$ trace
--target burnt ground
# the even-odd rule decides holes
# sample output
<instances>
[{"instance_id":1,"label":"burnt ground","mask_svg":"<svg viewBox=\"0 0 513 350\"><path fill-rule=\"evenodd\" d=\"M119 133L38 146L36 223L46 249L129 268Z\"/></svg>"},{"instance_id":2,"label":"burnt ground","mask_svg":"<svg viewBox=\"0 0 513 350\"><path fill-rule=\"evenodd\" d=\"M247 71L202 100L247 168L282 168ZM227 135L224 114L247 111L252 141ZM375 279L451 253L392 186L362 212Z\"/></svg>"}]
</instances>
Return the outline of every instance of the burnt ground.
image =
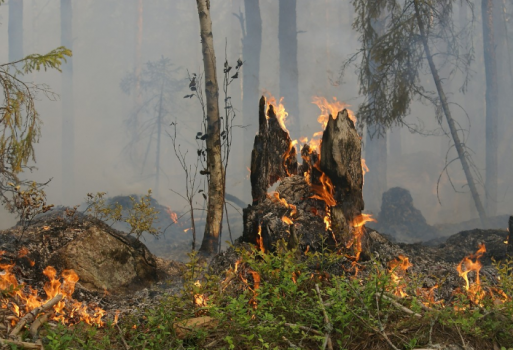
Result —
<instances>
[{"instance_id":1,"label":"burnt ground","mask_svg":"<svg viewBox=\"0 0 513 350\"><path fill-rule=\"evenodd\" d=\"M73 245L75 240L82 234L93 227L98 228L125 241L136 250L151 255L145 258L153 262L157 278L149 283L143 283L129 292L119 293L112 291L107 292L90 289L78 282L75 289L74 298L81 302L95 304L110 312L108 318L112 318L115 310L121 310L122 314L136 313L139 308L156 305L164 295L179 293L183 284L182 276L186 266L182 263L154 256L139 242L114 229L102 222L88 216L78 214L72 219L66 218L62 211L36 219L26 230L20 243L15 240L20 237L22 228L18 226L8 230L0 231L0 249L4 250L3 263L13 262L17 264L13 271L19 282L31 286L44 295L43 286L47 279L41 272L51 259L51 253L67 245ZM506 256L506 230L487 230L475 229L461 232L451 236L442 244L435 246L427 246L419 244L392 243L386 236L372 230L368 232L371 239L371 249L374 261L368 258L359 262L359 270L365 273L377 262L386 267L389 262L401 255L408 256L413 266L408 270L422 277L421 284L425 287L431 287L438 283L437 299L450 300L455 289L462 286L463 282L456 272L456 265L466 256L475 252L480 243L485 243L487 251L482 260L484 266L481 275L493 282L497 276L491 260L503 260ZM233 248L229 248L212 259L210 265L211 272L224 277L224 271L235 264L238 258ZM342 255L337 263L327 267L329 273L339 275L348 274L352 267L352 260ZM18 252L22 246L28 249L28 255L20 257ZM56 264L56 268L59 273L67 266ZM249 248L248 243L236 243L236 246L244 245ZM34 266L30 265L30 260L35 262Z\"/></svg>"}]
</instances>

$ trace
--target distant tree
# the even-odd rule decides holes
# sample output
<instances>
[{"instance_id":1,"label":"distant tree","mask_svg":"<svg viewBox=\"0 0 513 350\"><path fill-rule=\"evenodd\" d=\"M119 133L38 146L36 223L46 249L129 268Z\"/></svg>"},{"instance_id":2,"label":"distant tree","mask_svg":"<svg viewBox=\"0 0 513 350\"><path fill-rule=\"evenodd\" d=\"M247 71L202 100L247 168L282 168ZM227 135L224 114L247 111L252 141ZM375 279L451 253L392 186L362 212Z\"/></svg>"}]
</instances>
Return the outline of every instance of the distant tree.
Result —
<instances>
[{"instance_id":1,"label":"distant tree","mask_svg":"<svg viewBox=\"0 0 513 350\"><path fill-rule=\"evenodd\" d=\"M9 62L13 62L24 58L23 51L23 0L9 0L8 7L9 8L8 27L9 57L8 55Z\"/></svg>"},{"instance_id":2,"label":"distant tree","mask_svg":"<svg viewBox=\"0 0 513 350\"><path fill-rule=\"evenodd\" d=\"M216 252L223 218L224 198L224 183L225 175L222 161L221 144L221 124L218 99L219 97L219 88L216 71L216 61L212 30L212 23L210 13L210 0L196 0L198 10L200 26L200 32L204 65L204 73L206 104L206 124L207 174L209 176L208 191L207 218L203 240L199 252L204 255L212 255Z\"/></svg>"},{"instance_id":3,"label":"distant tree","mask_svg":"<svg viewBox=\"0 0 513 350\"><path fill-rule=\"evenodd\" d=\"M298 50L297 31L297 13L296 0L279 0L279 17L278 30L279 52L279 69L280 73L279 88L280 97L284 97L284 103L287 107L287 111L292 118L293 122L289 128L291 134L299 138L301 131L299 104L299 92L298 79L299 77L297 55Z\"/></svg>"},{"instance_id":4,"label":"distant tree","mask_svg":"<svg viewBox=\"0 0 513 350\"><path fill-rule=\"evenodd\" d=\"M75 139L74 128L74 111L73 88L73 61L71 57L62 66L63 73L62 78L61 98L62 108L62 183L63 201L65 202L70 199L70 196L74 187L74 143ZM73 15L71 0L61 0L60 6L61 26L61 45L71 50L73 47L73 23L72 19Z\"/></svg>"},{"instance_id":5,"label":"distant tree","mask_svg":"<svg viewBox=\"0 0 513 350\"><path fill-rule=\"evenodd\" d=\"M415 99L433 104L438 122L445 116L457 155L461 164L477 210L484 225L488 221L474 179L474 175L469 153L463 141L461 129L452 116L449 101L444 91L442 81L439 75L435 56L439 60L445 58L447 64L452 64L454 71L462 71L466 77L472 56L459 45L462 41L458 36L466 33L465 31L457 32L454 27L454 22L452 17L455 0L407 0L403 1L391 0L352 0L357 16L353 25L361 37L362 45L358 53L343 65L346 67L360 56L359 73L360 91L367 99L359 106L358 117L361 128L365 125L374 125L384 129L404 123L404 118L409 114L411 101ZM422 75L427 69L432 76L437 92L430 91L422 83ZM383 14L386 24L383 35L378 35L372 23ZM467 78L461 88L466 89Z\"/></svg>"},{"instance_id":6,"label":"distant tree","mask_svg":"<svg viewBox=\"0 0 513 350\"><path fill-rule=\"evenodd\" d=\"M130 124L130 133L132 137L127 147L130 157L137 162L137 166L141 168L141 175L145 174L147 167L148 159L150 152L154 152L154 167L149 167L156 170L151 175L155 177L155 193L159 195L160 177L162 170L161 163L162 137L165 131L166 126L170 121L168 117L170 113L172 103L178 95L184 84L174 76L177 70L168 58L162 57L160 60L146 63L139 75L133 74L127 74L122 80L120 86L125 93L141 94L141 104L134 113L139 122L136 131L132 130L134 126ZM141 159L138 158L140 146L143 142L145 144Z\"/></svg>"}]
</instances>

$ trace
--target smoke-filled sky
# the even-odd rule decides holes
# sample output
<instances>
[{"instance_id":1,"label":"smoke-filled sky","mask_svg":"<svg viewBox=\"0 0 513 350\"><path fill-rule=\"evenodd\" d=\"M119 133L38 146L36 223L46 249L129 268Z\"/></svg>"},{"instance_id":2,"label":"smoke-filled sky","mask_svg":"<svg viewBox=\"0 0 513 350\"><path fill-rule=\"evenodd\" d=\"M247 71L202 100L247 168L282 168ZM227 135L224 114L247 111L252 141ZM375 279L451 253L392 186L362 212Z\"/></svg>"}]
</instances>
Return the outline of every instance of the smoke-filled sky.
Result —
<instances>
[{"instance_id":1,"label":"smoke-filled sky","mask_svg":"<svg viewBox=\"0 0 513 350\"><path fill-rule=\"evenodd\" d=\"M73 85L75 128L75 151L74 186L72 192L63 197L61 164L62 126L61 101L49 101L40 95L37 106L43 124L41 140L36 147L37 170L25 177L42 182L52 178L46 190L49 203L71 205L82 203L88 192L106 191L111 196L122 194L144 194L150 188L154 188L155 147L150 145L146 163L130 160L127 150L131 135L126 125L134 109L134 96L125 94L120 87L121 79L134 72L137 26L137 1L97 0L73 0ZM353 9L348 0L297 0L299 95L301 134L291 137L309 136L322 129L316 120L320 110L312 103L312 96L334 97L351 105L355 112L361 99L358 93L357 76L352 66L347 70L343 81L339 81L339 73L342 62L359 49L358 35L352 29ZM188 92L188 73L200 73L203 66L196 3L189 0L143 0L142 62L157 61L165 56L173 65L173 77L180 88L167 104L165 118L167 131L172 134L171 122L177 122L177 141L183 151L189 150L191 164L196 152L195 134L201 129L201 110L196 100L183 98ZM477 217L459 162L450 167L455 185L464 194L454 193L446 177L442 175L440 187L441 206L436 197L437 179L444 165L449 140L442 136L422 136L401 128L389 136L401 139L401 153L390 153L388 159L388 187L401 186L411 191L415 205L421 210L429 223L455 222ZM467 97L458 92L459 82L446 82L451 98L467 109L471 126L468 143L475 152L474 161L484 177L485 107L480 15L476 13L475 34L476 60L472 68L474 72ZM45 53L60 45L60 0L24 0L23 39L23 54ZM212 1L213 33L220 81L226 51L228 60L233 63L242 55L240 20L232 13L244 12L244 0ZM278 0L260 0L263 34L260 68L260 88L279 98ZM160 188L154 196L162 203L180 212L186 204L174 191L184 194L184 176L166 133L162 142ZM511 139L511 123L503 122L499 138L499 214L509 213L513 202L512 176L513 146ZM228 192L248 202L251 194L243 192L244 182L249 181L246 168L251 156L241 152L242 129L236 127L228 181ZM433 108L416 103L412 106L409 122L421 121L427 131L436 127ZM8 2L0 6L0 62L8 62ZM24 78L29 81L48 84L55 93L61 94L61 73L49 71L35 73ZM238 116L233 124L242 125L241 79L237 79L228 89ZM502 101L500 112L510 115L511 90L501 90ZM461 109L455 107L455 115L465 128L470 126ZM3 210L1 228L11 226L15 220ZM256 131L259 96L254 96L254 123L250 127ZM144 155L150 138L141 140L138 146ZM433 87L431 76L425 75L426 86ZM289 123L294 123L294 115L289 115ZM505 73L508 69L504 64L500 67ZM372 172L373 164L367 164Z\"/></svg>"}]
</instances>

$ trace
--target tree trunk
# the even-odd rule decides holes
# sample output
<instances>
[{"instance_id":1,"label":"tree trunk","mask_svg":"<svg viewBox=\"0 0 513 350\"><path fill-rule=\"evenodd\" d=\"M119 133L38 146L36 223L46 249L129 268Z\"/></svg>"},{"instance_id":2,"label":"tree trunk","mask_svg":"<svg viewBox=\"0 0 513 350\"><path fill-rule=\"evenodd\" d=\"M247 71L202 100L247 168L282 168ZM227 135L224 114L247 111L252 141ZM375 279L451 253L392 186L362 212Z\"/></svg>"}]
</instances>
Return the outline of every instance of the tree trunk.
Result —
<instances>
[{"instance_id":1,"label":"tree trunk","mask_svg":"<svg viewBox=\"0 0 513 350\"><path fill-rule=\"evenodd\" d=\"M438 73L431 54L425 30L417 0L414 2L415 10L415 14L419 28L421 38L429 65L438 93L444 114L448 123L451 134L461 163L477 210L478 212L483 226L487 227L487 217L474 181L467 158L463 143L460 140L455 122L451 114L446 96L443 89Z\"/></svg>"},{"instance_id":2,"label":"tree trunk","mask_svg":"<svg viewBox=\"0 0 513 350\"><path fill-rule=\"evenodd\" d=\"M162 84L159 100L159 106L157 120L157 136L156 163L155 186L155 190L156 196L159 196L159 189L160 167L161 144L162 125L163 113L163 99L164 87Z\"/></svg>"},{"instance_id":3,"label":"tree trunk","mask_svg":"<svg viewBox=\"0 0 513 350\"><path fill-rule=\"evenodd\" d=\"M296 2L296 0L279 0L279 15L278 34L280 53L279 61L280 79L279 87L280 93L280 97L284 97L284 104L287 110L291 124L287 126L293 138L297 138L301 136L301 128L299 106L298 77L297 46Z\"/></svg>"},{"instance_id":4,"label":"tree trunk","mask_svg":"<svg viewBox=\"0 0 513 350\"><path fill-rule=\"evenodd\" d=\"M243 71L243 123L246 127L244 128L243 159L242 163L243 167L243 174L247 175L247 161L252 149L252 140L257 130L257 126L251 124L255 121L254 114L257 106L256 102L260 94L259 88L260 59L262 40L262 21L260 13L259 0L244 0L246 24L246 30L243 36L243 58L244 62ZM250 193L249 181L245 181L244 192L244 197Z\"/></svg>"},{"instance_id":5,"label":"tree trunk","mask_svg":"<svg viewBox=\"0 0 513 350\"><path fill-rule=\"evenodd\" d=\"M132 133L132 142L136 142L138 139L138 126L138 116L142 107L141 73L142 71L142 48L143 26L143 0L138 0L137 4L136 23L135 52L134 72L135 80L134 109L130 126Z\"/></svg>"},{"instance_id":6,"label":"tree trunk","mask_svg":"<svg viewBox=\"0 0 513 350\"><path fill-rule=\"evenodd\" d=\"M13 62L21 59L24 57L23 50L23 0L9 0L8 36L9 50L8 58L9 62Z\"/></svg>"},{"instance_id":7,"label":"tree trunk","mask_svg":"<svg viewBox=\"0 0 513 350\"><path fill-rule=\"evenodd\" d=\"M62 117L62 195L63 204L68 204L71 202L74 188L74 147L74 109L73 86L73 57L68 57L67 62L62 64L62 85L61 89ZM61 6L60 10L61 20L61 45L66 47L72 51L73 48L72 14L73 16L71 0L61 0Z\"/></svg>"},{"instance_id":8,"label":"tree trunk","mask_svg":"<svg viewBox=\"0 0 513 350\"><path fill-rule=\"evenodd\" d=\"M482 0L483 43L486 81L486 180L485 184L486 192L486 206L488 215L492 216L496 214L497 204L498 168L498 160L497 156L498 146L498 90L497 67L493 20L493 0Z\"/></svg>"},{"instance_id":9,"label":"tree trunk","mask_svg":"<svg viewBox=\"0 0 513 350\"><path fill-rule=\"evenodd\" d=\"M224 193L224 178L221 154L220 119L218 101L219 91L216 72L216 62L212 30L212 23L210 15L210 0L197 0L197 4L200 24L200 32L204 65L204 73L207 114L207 137L206 141L207 155L207 166L209 174L209 182L207 212L207 218L203 240L199 252L204 255L212 255L216 252L223 215Z\"/></svg>"},{"instance_id":10,"label":"tree trunk","mask_svg":"<svg viewBox=\"0 0 513 350\"><path fill-rule=\"evenodd\" d=\"M372 170L366 174L365 186L363 188L365 201L367 205L367 209L377 214L380 211L382 195L387 189L387 134L381 130L381 125L373 126L367 126L365 148L365 162L372 165ZM384 33L385 22L384 18L377 18L373 20L372 26L378 37ZM373 59L370 63L370 67L372 74L376 74L377 64ZM369 102L373 103L375 96L370 95ZM371 41L368 46L370 50L373 44ZM373 78L371 77L369 85L373 83Z\"/></svg>"}]
</instances>

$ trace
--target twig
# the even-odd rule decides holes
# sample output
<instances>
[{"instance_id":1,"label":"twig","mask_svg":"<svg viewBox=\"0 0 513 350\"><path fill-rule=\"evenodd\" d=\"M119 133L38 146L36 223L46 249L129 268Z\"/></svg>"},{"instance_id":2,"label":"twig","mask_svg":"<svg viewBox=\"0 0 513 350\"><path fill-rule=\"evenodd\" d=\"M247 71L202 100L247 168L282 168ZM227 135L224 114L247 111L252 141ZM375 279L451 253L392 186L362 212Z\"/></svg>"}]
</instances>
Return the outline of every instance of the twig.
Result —
<instances>
[{"instance_id":1,"label":"twig","mask_svg":"<svg viewBox=\"0 0 513 350\"><path fill-rule=\"evenodd\" d=\"M50 312L36 319L32 324L29 330L29 332L33 340L36 341L38 338L38 330L41 325L48 321L49 318L54 315L54 312Z\"/></svg>"},{"instance_id":2,"label":"twig","mask_svg":"<svg viewBox=\"0 0 513 350\"><path fill-rule=\"evenodd\" d=\"M284 324L284 325L292 328L297 327L302 330L313 333L317 335L322 335L324 334L316 330L309 327L304 326L295 324L287 323Z\"/></svg>"},{"instance_id":3,"label":"twig","mask_svg":"<svg viewBox=\"0 0 513 350\"><path fill-rule=\"evenodd\" d=\"M316 291L319 299L321 308L323 312L324 317L325 329L325 338L322 346L322 350L326 349L326 346L329 350L333 350L332 342L331 341L330 334L333 329L333 327L330 321L323 302L318 284L315 284Z\"/></svg>"},{"instance_id":4,"label":"twig","mask_svg":"<svg viewBox=\"0 0 513 350\"><path fill-rule=\"evenodd\" d=\"M42 345L26 342L11 340L4 339L0 338L0 344L9 346L10 345L14 345L21 348L26 349L38 349L42 350L44 349Z\"/></svg>"},{"instance_id":5,"label":"twig","mask_svg":"<svg viewBox=\"0 0 513 350\"><path fill-rule=\"evenodd\" d=\"M26 324L33 321L38 314L48 310L58 303L58 302L62 300L63 296L62 294L58 294L49 301L43 305L34 309L21 318L16 326L9 335L12 338L16 338L25 325Z\"/></svg>"},{"instance_id":6,"label":"twig","mask_svg":"<svg viewBox=\"0 0 513 350\"><path fill-rule=\"evenodd\" d=\"M404 306L398 302L391 298L386 295L381 295L378 293L376 293L376 296L380 296L384 299L388 301L393 305L402 311L410 315L420 318L422 317L420 314L416 313L410 309Z\"/></svg>"},{"instance_id":7,"label":"twig","mask_svg":"<svg viewBox=\"0 0 513 350\"><path fill-rule=\"evenodd\" d=\"M289 347L295 349L299 349L299 347L298 346L294 344L290 341L284 336L282 336L282 339L288 343Z\"/></svg>"},{"instance_id":8,"label":"twig","mask_svg":"<svg viewBox=\"0 0 513 350\"><path fill-rule=\"evenodd\" d=\"M131 349L130 348L125 339L124 338L122 331L118 324L116 323L115 325L119 333L121 339L123 343L125 349L127 350Z\"/></svg>"}]
</instances>

